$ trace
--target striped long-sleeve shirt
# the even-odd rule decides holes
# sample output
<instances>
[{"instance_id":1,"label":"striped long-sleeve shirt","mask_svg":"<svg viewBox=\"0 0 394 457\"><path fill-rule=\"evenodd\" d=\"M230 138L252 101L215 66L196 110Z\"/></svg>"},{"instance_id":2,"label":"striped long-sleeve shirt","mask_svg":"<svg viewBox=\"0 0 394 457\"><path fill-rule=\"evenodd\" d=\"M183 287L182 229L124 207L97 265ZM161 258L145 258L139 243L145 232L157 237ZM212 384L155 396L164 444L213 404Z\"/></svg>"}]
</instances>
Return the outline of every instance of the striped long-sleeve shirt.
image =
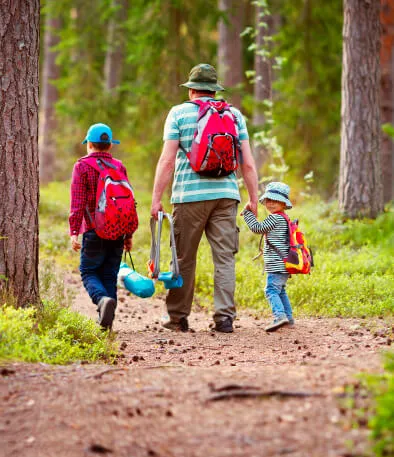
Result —
<instances>
[{"instance_id":1,"label":"striped long-sleeve shirt","mask_svg":"<svg viewBox=\"0 0 394 457\"><path fill-rule=\"evenodd\" d=\"M251 231L258 234L265 235L264 240L263 259L264 257L264 268L266 272L275 273L286 273L285 266L283 260L279 255L267 242L268 238L269 243L277 248L283 257L287 256L289 251L289 233L288 224L284 217L278 214L270 214L266 219L261 222L259 222L251 211L245 210L243 214L244 219Z\"/></svg>"}]
</instances>

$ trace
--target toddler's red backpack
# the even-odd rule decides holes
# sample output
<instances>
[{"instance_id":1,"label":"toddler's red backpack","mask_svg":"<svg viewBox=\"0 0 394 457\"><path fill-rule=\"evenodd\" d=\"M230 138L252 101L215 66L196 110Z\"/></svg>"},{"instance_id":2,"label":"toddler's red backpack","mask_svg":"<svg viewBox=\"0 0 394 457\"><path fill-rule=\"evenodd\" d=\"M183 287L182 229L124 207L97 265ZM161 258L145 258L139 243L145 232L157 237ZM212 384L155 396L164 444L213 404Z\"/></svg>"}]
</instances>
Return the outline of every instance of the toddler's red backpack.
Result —
<instances>
[{"instance_id":1,"label":"toddler's red backpack","mask_svg":"<svg viewBox=\"0 0 394 457\"><path fill-rule=\"evenodd\" d=\"M238 168L240 151L240 143L238 137L238 130L235 116L230 109L230 105L223 100L212 100L204 101L199 99L189 102L199 106L197 126L193 139L191 149L189 152L182 147L190 163L193 170L201 175L211 177L220 177L229 175Z\"/></svg>"},{"instance_id":2,"label":"toddler's red backpack","mask_svg":"<svg viewBox=\"0 0 394 457\"><path fill-rule=\"evenodd\" d=\"M105 160L101 158L86 157L80 160L82 160L99 172L99 175L96 194L96 201L94 219L93 221L87 208L87 214L93 225L98 236L105 239L114 240L125 234L133 234L136 230L138 226L138 218L133 190L126 176L121 167L122 163L115 159Z\"/></svg>"},{"instance_id":3,"label":"toddler's red backpack","mask_svg":"<svg viewBox=\"0 0 394 457\"><path fill-rule=\"evenodd\" d=\"M275 250L283 259L287 272L291 274L308 274L313 266L313 258L312 251L308 245L304 234L300 230L298 226L298 219L291 221L287 214L280 212L275 214L279 214L285 218L288 224L289 230L289 237L290 249L288 255L284 258L278 249L270 243L266 237L267 244Z\"/></svg>"}]
</instances>

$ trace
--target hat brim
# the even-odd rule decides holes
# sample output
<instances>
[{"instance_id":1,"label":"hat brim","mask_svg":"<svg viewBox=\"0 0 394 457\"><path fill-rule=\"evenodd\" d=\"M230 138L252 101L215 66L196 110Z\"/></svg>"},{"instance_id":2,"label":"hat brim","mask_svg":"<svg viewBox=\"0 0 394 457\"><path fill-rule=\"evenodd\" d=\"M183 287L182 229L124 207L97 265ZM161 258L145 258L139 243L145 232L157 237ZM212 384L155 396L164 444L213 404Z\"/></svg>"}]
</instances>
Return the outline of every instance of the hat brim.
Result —
<instances>
[{"instance_id":1,"label":"hat brim","mask_svg":"<svg viewBox=\"0 0 394 457\"><path fill-rule=\"evenodd\" d=\"M202 90L215 91L224 91L225 89L220 85L216 83L207 83L209 82L201 83L189 81L185 83L180 85L181 86L186 87L190 89Z\"/></svg>"},{"instance_id":2,"label":"hat brim","mask_svg":"<svg viewBox=\"0 0 394 457\"><path fill-rule=\"evenodd\" d=\"M112 142L110 143L115 144L120 144L120 141L118 140L112 140ZM85 144L89 141L92 141L90 140L88 140L86 137L82 143L83 144Z\"/></svg>"},{"instance_id":3,"label":"hat brim","mask_svg":"<svg viewBox=\"0 0 394 457\"><path fill-rule=\"evenodd\" d=\"M291 209L293 206L289 199L288 199L283 196L279 195L275 193L271 193L268 191L267 190L259 199L259 201L264 204L266 198L267 199L268 199L285 203L286 207L285 209Z\"/></svg>"}]
</instances>

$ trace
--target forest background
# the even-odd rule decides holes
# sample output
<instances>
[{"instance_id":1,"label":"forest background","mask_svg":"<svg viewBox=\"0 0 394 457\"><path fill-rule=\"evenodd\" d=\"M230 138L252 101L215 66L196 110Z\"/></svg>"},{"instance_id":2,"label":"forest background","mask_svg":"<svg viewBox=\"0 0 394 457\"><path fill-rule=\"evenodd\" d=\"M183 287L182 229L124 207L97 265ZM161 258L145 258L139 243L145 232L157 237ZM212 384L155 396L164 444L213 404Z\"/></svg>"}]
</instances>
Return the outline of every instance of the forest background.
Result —
<instances>
[{"instance_id":1,"label":"forest background","mask_svg":"<svg viewBox=\"0 0 394 457\"><path fill-rule=\"evenodd\" d=\"M390 317L393 311L394 295L393 272L394 221L392 201L393 197L392 88L392 55L394 2L382 0L380 41L382 45L373 62L380 66L378 85L379 100L368 99L367 114L374 105L380 113L376 118L380 135L379 180L383 197L378 211L373 211L373 218L349 217L340 210L337 199L340 186L341 120L343 56L344 13L342 1L286 0L259 1L201 0L190 2L183 0L100 0L88 3L83 0L41 1L39 153L40 157L40 294L44 304L42 319L49 326L45 306L53 310L53 303L65 305L68 298L60 293L59 277L77 268L78 258L70 252L67 228L69 181L73 163L86 152L82 141L90 124L97 122L109 123L121 144L113 151L127 166L131 182L135 187L141 224L134 241L134 261L139 271L144 272L150 244L149 217L151 190L156 164L161 151L164 120L170 107L185 100L188 94L178 85L186 81L190 68L204 61L216 66L228 100L241 109L247 118L261 185L273 179L286 180L292 187L291 197L296 205L290 216L298 217L316 253L316 267L312 275L291 281L289 288L296 316ZM262 284L261 265L250 261L258 249L258 238L247 231L241 221L241 250L237 258L237 306L253 307L262 315L268 315ZM209 247L205 241L199 253L196 287L196 303L209 309L213 281ZM27 360L43 360L57 362L72 360L69 353L62 359L53 359L53 353L32 354L33 344L26 344L26 333L9 332L10 341L20 341L18 357ZM15 263L10 262L16 280L21 267L17 260L23 258L24 266L34 256L25 255L15 242ZM100 347L93 355L74 353L76 359L96 357L108 353ZM392 428L383 416L383 434L388 432L393 446ZM364 173L368 177L369 163L360 163ZM64 333L71 332L72 324L64 324ZM68 314L62 320L72 321Z\"/></svg>"}]
</instances>

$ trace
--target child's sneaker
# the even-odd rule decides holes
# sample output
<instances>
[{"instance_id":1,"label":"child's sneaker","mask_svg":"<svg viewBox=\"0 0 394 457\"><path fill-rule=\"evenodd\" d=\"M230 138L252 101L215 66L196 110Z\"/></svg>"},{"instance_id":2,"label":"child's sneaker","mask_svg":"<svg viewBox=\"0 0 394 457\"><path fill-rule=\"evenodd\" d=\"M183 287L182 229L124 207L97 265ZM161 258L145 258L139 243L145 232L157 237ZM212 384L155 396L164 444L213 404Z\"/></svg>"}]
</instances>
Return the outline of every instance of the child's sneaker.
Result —
<instances>
[{"instance_id":1,"label":"child's sneaker","mask_svg":"<svg viewBox=\"0 0 394 457\"><path fill-rule=\"evenodd\" d=\"M116 304L115 299L108 297L103 296L99 301L97 306L99 314L98 322L101 327L105 329L111 329L115 314Z\"/></svg>"},{"instance_id":2,"label":"child's sneaker","mask_svg":"<svg viewBox=\"0 0 394 457\"><path fill-rule=\"evenodd\" d=\"M276 331L276 330L285 325L287 325L289 324L289 320L285 317L281 318L274 319L274 320L272 323L265 327L265 331L270 332Z\"/></svg>"},{"instance_id":3,"label":"child's sneaker","mask_svg":"<svg viewBox=\"0 0 394 457\"><path fill-rule=\"evenodd\" d=\"M290 322L288 323L288 327L293 328L295 326L295 322L293 318L287 320Z\"/></svg>"}]
</instances>

